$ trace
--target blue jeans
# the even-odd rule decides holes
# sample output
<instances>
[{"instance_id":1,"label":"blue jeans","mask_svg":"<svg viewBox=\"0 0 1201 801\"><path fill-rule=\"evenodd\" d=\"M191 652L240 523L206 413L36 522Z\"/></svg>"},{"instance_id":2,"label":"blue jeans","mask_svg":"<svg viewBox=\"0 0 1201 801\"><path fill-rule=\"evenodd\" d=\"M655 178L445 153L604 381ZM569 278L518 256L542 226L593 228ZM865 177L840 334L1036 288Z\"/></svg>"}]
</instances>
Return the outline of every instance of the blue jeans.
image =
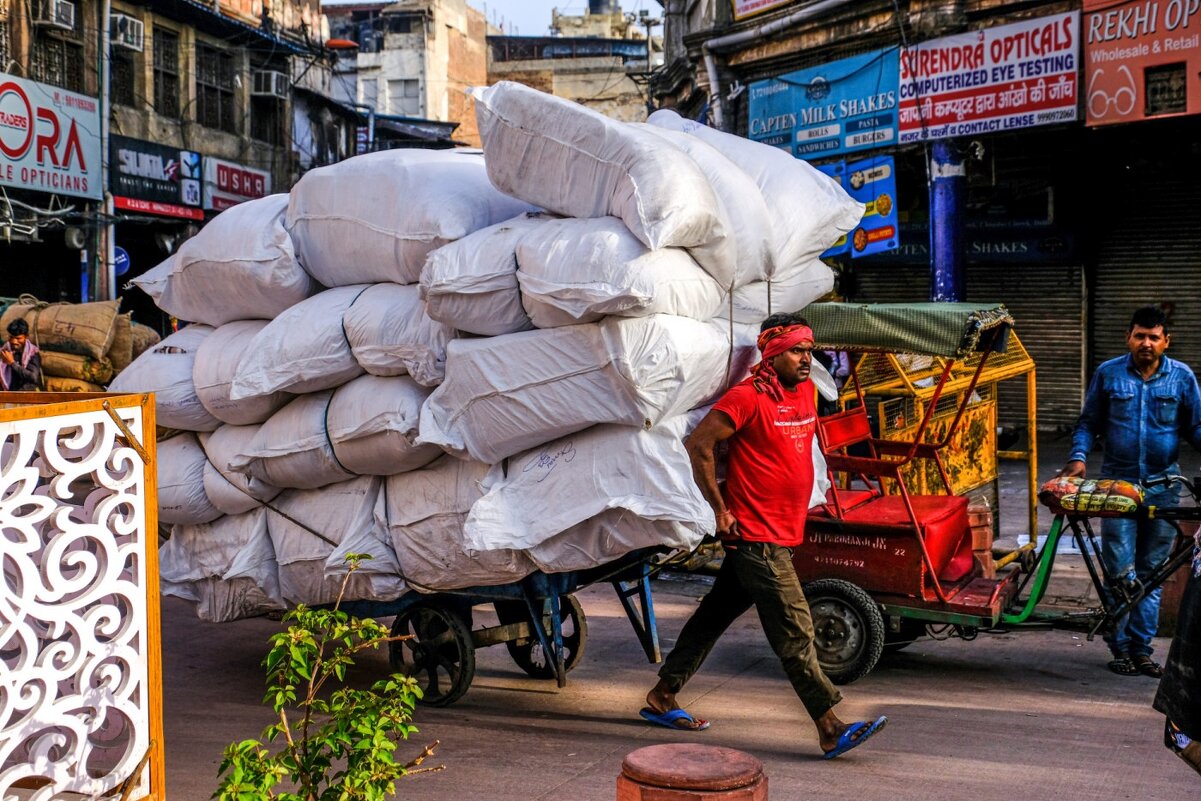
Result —
<instances>
[{"instance_id":1,"label":"blue jeans","mask_svg":"<svg viewBox=\"0 0 1201 801\"><path fill-rule=\"evenodd\" d=\"M1169 557L1176 535L1176 529L1167 521L1105 518L1102 522L1102 560L1111 577L1128 579L1136 578L1144 582L1151 573ZM1126 615L1116 621L1115 630L1104 637L1114 655L1151 655L1154 649L1151 643L1157 631L1160 604L1161 588L1156 588L1148 594ZM1178 506L1179 487L1169 486L1146 492L1145 503L1165 508Z\"/></svg>"}]
</instances>

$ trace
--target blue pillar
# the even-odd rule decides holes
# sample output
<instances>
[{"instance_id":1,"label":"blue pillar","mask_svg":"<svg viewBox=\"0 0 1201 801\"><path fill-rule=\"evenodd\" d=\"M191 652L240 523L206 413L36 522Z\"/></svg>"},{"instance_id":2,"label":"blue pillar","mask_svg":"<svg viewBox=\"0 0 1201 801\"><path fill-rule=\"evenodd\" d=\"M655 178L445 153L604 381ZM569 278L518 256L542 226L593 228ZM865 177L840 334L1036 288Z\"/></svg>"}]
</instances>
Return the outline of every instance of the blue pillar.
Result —
<instances>
[{"instance_id":1,"label":"blue pillar","mask_svg":"<svg viewBox=\"0 0 1201 801\"><path fill-rule=\"evenodd\" d=\"M963 301L965 289L964 268L963 223L965 196L965 169L963 157L949 141L935 140L932 147L929 227L931 263L930 300L942 302Z\"/></svg>"}]
</instances>

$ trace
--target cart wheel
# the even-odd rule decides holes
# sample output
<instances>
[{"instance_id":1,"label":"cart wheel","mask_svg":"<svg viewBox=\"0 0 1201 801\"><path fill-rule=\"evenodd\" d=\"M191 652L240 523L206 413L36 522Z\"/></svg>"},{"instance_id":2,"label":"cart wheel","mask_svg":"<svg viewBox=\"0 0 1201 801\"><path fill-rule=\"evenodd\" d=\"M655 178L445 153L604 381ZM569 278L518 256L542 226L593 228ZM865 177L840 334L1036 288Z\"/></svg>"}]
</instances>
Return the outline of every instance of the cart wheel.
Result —
<instances>
[{"instance_id":1,"label":"cart wheel","mask_svg":"<svg viewBox=\"0 0 1201 801\"><path fill-rule=\"evenodd\" d=\"M821 579L805 585L804 591L811 610L815 632L815 644L820 665L830 680L836 684L848 684L861 678L872 670L882 654L885 636L884 620L879 607L865 591L850 582L836 579Z\"/></svg>"},{"instance_id":2,"label":"cart wheel","mask_svg":"<svg viewBox=\"0 0 1201 801\"><path fill-rule=\"evenodd\" d=\"M885 630L883 651L885 654L894 653L904 649L926 635L926 626L925 622L908 618L902 618L900 624L900 630L896 632Z\"/></svg>"},{"instance_id":3,"label":"cart wheel","mask_svg":"<svg viewBox=\"0 0 1201 801\"><path fill-rule=\"evenodd\" d=\"M392 636L412 635L411 639L389 643L389 660L394 669L417 680L423 691L422 704L433 706L447 706L460 698L467 691L475 672L475 652L469 627L455 610L434 603L426 602L413 606L396 616L392 629Z\"/></svg>"},{"instance_id":4,"label":"cart wheel","mask_svg":"<svg viewBox=\"0 0 1201 801\"><path fill-rule=\"evenodd\" d=\"M565 670L570 671L580 662L584 653L587 636L587 621L581 605L573 595L563 595L560 600L564 662ZM516 664L531 677L542 679L556 679L553 661L547 657L536 635L527 640L514 640L505 643L507 649ZM506 602L497 602L496 606L499 620L503 623L510 623L528 619L528 610L524 603Z\"/></svg>"}]
</instances>

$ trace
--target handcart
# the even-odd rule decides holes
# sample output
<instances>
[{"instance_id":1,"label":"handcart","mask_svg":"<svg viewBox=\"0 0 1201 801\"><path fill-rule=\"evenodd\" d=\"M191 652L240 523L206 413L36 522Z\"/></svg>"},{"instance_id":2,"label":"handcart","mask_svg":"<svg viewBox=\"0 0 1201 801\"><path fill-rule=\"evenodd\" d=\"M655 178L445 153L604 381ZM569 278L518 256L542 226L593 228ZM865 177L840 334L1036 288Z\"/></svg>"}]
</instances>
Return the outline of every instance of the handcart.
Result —
<instances>
[{"instance_id":1,"label":"handcart","mask_svg":"<svg viewBox=\"0 0 1201 801\"><path fill-rule=\"evenodd\" d=\"M849 683L869 673L886 649L900 649L924 635L974 638L978 633L1053 626L1081 628L1092 636L1105 630L1188 559L1191 542L1179 541L1172 555L1146 585L1124 585L1105 574L1087 515L1058 515L1037 552L1033 364L1011 330L1013 320L1003 306L940 304L814 304L804 311L815 333L816 348L848 351L855 357L840 411L818 419L818 437L833 483L825 504L809 511L803 543L794 550L794 564L812 610L819 663L834 683ZM973 552L967 497L953 490L985 460L998 455L976 437L961 437L961 426L979 419L981 432L995 431L995 404L990 405L997 380L1022 375L1028 376L1029 446L1031 540L995 563L1002 572L988 577ZM1103 605L1094 610L1044 613L1035 609L1042 600L1065 524L1079 547ZM891 365L897 380L875 382L874 392L895 396L870 419L863 373ZM903 436L877 436L891 425L893 413L912 419ZM1196 510L1151 510L1138 510L1165 519L1198 519ZM990 358L1000 362L1000 369L989 369ZM911 357L904 366L898 354Z\"/></svg>"},{"instance_id":2,"label":"handcart","mask_svg":"<svg viewBox=\"0 0 1201 801\"><path fill-rule=\"evenodd\" d=\"M423 691L422 704L444 707L464 696L475 674L475 649L503 643L516 664L532 678L555 679L559 687L566 686L566 674L581 661L588 637L585 613L574 592L601 581L612 584L649 661L656 664L661 658L650 583L664 549L640 549L606 564L585 570L560 573L535 572L516 583L429 593L412 590L392 601L355 601L342 603L342 609L355 617L395 617L391 634L409 638L390 643L389 658L393 669L417 679ZM474 608L485 605L493 605L499 624L474 629Z\"/></svg>"}]
</instances>

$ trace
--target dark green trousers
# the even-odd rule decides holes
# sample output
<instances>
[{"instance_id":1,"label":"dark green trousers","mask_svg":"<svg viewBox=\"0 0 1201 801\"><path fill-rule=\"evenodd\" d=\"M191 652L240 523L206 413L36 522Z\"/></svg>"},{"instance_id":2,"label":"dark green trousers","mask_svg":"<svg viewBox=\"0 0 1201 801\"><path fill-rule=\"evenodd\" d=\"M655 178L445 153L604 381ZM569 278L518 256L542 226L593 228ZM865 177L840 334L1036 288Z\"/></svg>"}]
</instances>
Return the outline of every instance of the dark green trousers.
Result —
<instances>
[{"instance_id":1,"label":"dark green trousers","mask_svg":"<svg viewBox=\"0 0 1201 801\"><path fill-rule=\"evenodd\" d=\"M811 717L816 720L840 701L842 697L820 668L813 643L814 632L811 614L791 560L791 550L774 544L740 542L737 547L728 549L711 591L703 598L697 610L687 622L659 672L660 677L676 694L698 670L714 645L730 624L754 605L763 629L795 691Z\"/></svg>"}]
</instances>

